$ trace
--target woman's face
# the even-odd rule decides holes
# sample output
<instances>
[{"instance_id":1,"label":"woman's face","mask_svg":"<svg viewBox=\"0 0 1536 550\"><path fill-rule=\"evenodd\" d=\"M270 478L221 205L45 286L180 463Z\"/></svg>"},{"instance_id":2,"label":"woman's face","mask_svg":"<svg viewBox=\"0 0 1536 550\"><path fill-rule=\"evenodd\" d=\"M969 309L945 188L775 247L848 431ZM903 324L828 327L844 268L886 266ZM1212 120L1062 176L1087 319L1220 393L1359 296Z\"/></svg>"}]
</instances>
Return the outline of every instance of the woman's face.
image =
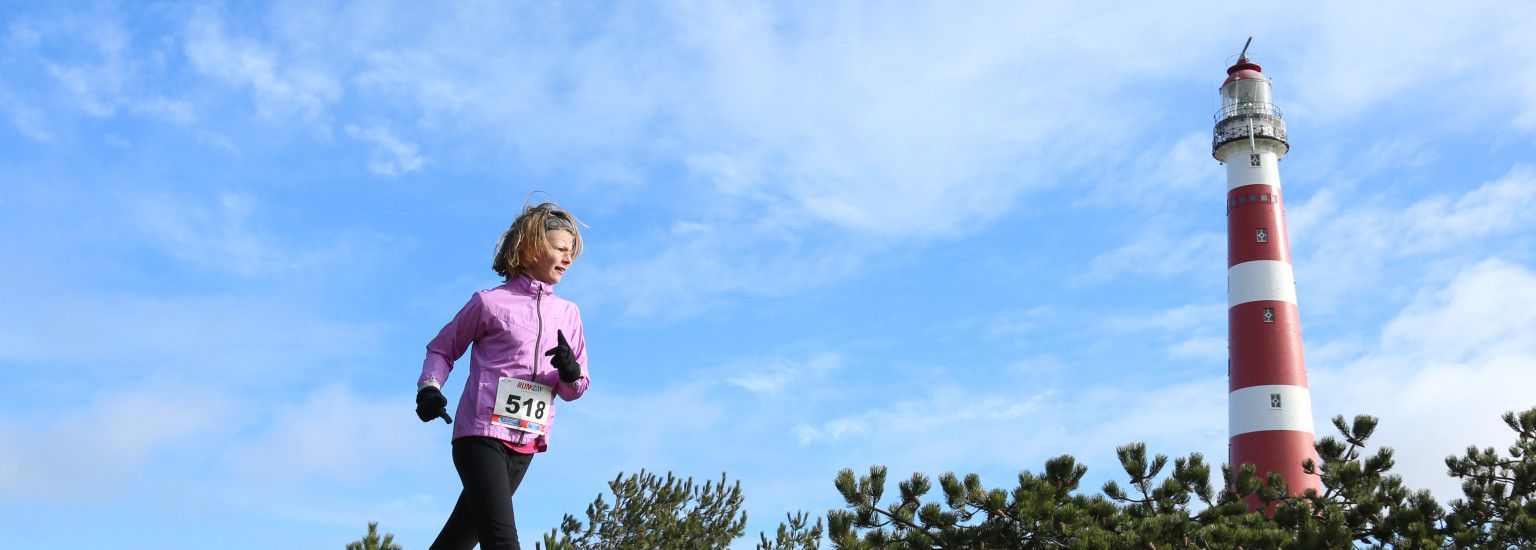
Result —
<instances>
[{"instance_id":1,"label":"woman's face","mask_svg":"<svg viewBox=\"0 0 1536 550\"><path fill-rule=\"evenodd\" d=\"M532 278L551 285L559 283L565 272L574 261L573 255L574 237L570 232L563 230L549 231L546 235L549 246L541 252L539 260L533 264L526 267L525 272Z\"/></svg>"}]
</instances>

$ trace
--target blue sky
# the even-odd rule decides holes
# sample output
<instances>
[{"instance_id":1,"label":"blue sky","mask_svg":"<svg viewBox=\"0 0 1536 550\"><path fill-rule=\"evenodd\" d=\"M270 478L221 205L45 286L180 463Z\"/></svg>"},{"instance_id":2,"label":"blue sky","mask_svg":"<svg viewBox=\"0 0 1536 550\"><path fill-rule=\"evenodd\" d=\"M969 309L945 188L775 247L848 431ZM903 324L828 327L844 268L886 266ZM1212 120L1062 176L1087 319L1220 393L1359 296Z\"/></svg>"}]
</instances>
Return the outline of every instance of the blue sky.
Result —
<instances>
[{"instance_id":1,"label":"blue sky","mask_svg":"<svg viewBox=\"0 0 1536 550\"><path fill-rule=\"evenodd\" d=\"M1085 492L1117 477L1114 446L1144 440L1155 452L1226 457L1224 175L1208 146L1223 71L1249 35L1287 119L1293 148L1281 165L1318 434L1335 414L1381 416L1376 443L1395 447L1408 485L1456 497L1441 460L1471 444L1502 448L1510 438L1496 415L1536 403L1536 91L1536 6L1520 2L1323 2L1238 13L1229 3L1032 5L803 3L547 4L304 1L264 3L7 3L0 12L0 368L9 384L0 408L0 522L8 548L120 545L145 548L336 547L359 537L372 519L411 549L429 544L458 494L445 425L416 422L412 397L425 343L473 291L499 283L488 266L495 240L533 190L547 191L586 222L586 251L557 291L583 306L594 385L583 399L563 406L549 452L536 458L516 502L527 543L585 507L617 473L647 470L742 481L753 539L796 509L819 515L841 503L831 483L838 469L976 473L995 487L1063 452L1090 466Z\"/></svg>"}]
</instances>

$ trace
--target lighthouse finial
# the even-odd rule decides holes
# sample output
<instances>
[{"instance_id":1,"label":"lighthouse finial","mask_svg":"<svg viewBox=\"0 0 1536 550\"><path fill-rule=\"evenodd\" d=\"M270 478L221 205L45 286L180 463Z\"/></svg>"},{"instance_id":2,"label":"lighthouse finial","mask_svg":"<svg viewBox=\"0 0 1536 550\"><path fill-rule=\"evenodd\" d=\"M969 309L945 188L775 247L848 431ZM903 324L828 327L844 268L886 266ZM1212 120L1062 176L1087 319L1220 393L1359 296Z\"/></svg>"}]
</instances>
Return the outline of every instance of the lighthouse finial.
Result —
<instances>
[{"instance_id":1,"label":"lighthouse finial","mask_svg":"<svg viewBox=\"0 0 1536 550\"><path fill-rule=\"evenodd\" d=\"M1253 37L1249 36L1239 56L1238 62L1242 63L1247 61L1246 54L1247 50L1251 44Z\"/></svg>"}]
</instances>

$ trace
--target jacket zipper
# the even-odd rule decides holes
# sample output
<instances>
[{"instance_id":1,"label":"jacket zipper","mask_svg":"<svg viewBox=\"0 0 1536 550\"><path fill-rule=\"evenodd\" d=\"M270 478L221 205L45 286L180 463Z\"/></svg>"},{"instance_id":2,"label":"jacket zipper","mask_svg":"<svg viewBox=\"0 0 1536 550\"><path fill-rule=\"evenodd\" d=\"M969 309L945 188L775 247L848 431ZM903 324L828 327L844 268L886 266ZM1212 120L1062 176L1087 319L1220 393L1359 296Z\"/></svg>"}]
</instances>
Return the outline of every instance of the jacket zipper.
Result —
<instances>
[{"instance_id":1,"label":"jacket zipper","mask_svg":"<svg viewBox=\"0 0 1536 550\"><path fill-rule=\"evenodd\" d=\"M538 365L541 356L540 353L542 346L542 332L543 324L541 303L542 301L542 289L535 287L535 295L537 322L537 326L535 344L533 352L530 382L537 383L536 377Z\"/></svg>"}]
</instances>

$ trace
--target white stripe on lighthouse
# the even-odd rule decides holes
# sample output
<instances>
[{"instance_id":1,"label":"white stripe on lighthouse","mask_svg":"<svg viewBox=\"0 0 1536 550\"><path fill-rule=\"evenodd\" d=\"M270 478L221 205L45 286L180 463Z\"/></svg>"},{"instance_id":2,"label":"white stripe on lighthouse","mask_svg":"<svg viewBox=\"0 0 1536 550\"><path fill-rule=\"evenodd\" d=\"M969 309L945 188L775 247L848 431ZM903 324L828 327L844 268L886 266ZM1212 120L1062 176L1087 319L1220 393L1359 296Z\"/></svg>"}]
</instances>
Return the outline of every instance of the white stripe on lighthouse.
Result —
<instances>
[{"instance_id":1,"label":"white stripe on lighthouse","mask_svg":"<svg viewBox=\"0 0 1536 550\"><path fill-rule=\"evenodd\" d=\"M1313 424L1309 389L1304 387L1287 385L1262 385L1238 389L1229 393L1229 435L1234 436L1252 432L1271 430L1286 430L1313 433Z\"/></svg>"},{"instance_id":2,"label":"white stripe on lighthouse","mask_svg":"<svg viewBox=\"0 0 1536 550\"><path fill-rule=\"evenodd\" d=\"M1251 166L1250 152L1246 147L1226 157L1224 161L1227 165L1227 185L1228 191L1245 185L1258 184L1267 184L1278 188L1280 184L1280 178L1278 168L1278 155L1267 147L1259 147L1260 167Z\"/></svg>"},{"instance_id":3,"label":"white stripe on lighthouse","mask_svg":"<svg viewBox=\"0 0 1536 550\"><path fill-rule=\"evenodd\" d=\"M1229 308L1240 304L1263 300L1282 301L1297 304L1295 284L1292 266L1287 262L1272 260L1255 260L1238 264L1229 268L1228 288Z\"/></svg>"}]
</instances>

